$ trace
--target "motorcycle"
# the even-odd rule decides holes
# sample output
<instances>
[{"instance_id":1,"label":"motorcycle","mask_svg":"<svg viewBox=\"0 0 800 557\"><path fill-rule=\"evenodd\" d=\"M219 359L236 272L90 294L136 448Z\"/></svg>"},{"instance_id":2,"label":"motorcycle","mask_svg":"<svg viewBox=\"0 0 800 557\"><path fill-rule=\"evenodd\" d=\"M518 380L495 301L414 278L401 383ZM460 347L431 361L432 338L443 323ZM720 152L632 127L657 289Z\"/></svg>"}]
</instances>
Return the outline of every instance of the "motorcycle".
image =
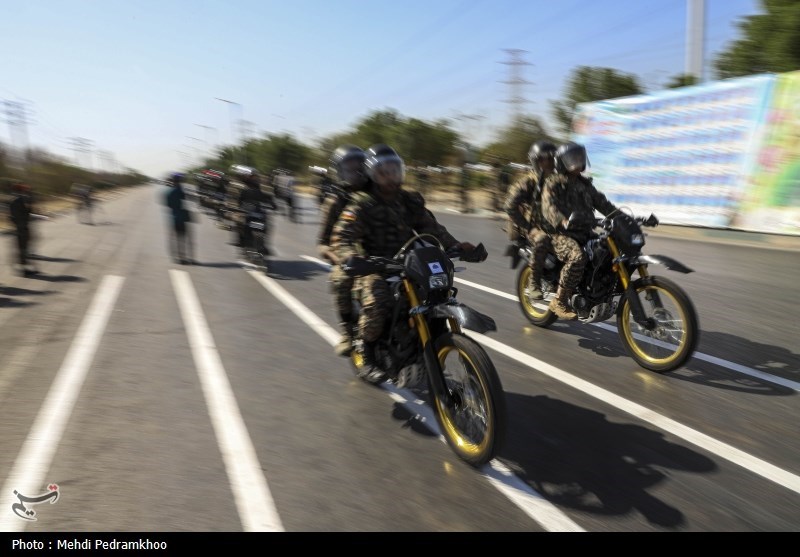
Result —
<instances>
[{"instance_id":1,"label":"motorcycle","mask_svg":"<svg viewBox=\"0 0 800 557\"><path fill-rule=\"evenodd\" d=\"M449 446L462 460L477 467L493 459L502 443L507 419L503 388L495 367L482 346L462 332L462 327L481 333L497 330L494 320L461 303L456 299L457 289L453 287L454 272L465 269L455 267L450 258L459 257L462 261L477 262L485 260L487 255L482 243L471 253L447 252L435 237L427 234L413 236L392 258L373 257L349 259L341 267L349 276L358 277L378 273L384 276L392 291L394 303L380 338L368 347L356 332L350 360L357 376L370 383L376 382L369 377L364 354L365 349L373 350L375 364L388 380L401 388L413 388L426 381L437 421ZM357 324L361 309L361 290L357 285L353 292L353 325Z\"/></svg>"},{"instance_id":2,"label":"motorcycle","mask_svg":"<svg viewBox=\"0 0 800 557\"><path fill-rule=\"evenodd\" d=\"M255 266L266 271L268 267L268 258L270 251L266 244L269 223L267 216L267 212L270 208L267 204L261 203L256 207L250 207L240 211L243 216L246 230L243 248L246 260Z\"/></svg>"},{"instance_id":3,"label":"motorcycle","mask_svg":"<svg viewBox=\"0 0 800 557\"><path fill-rule=\"evenodd\" d=\"M572 213L566 230L590 229L588 241L582 246L589 259L585 271L568 303L580 322L585 324L605 321L616 315L618 333L627 352L643 368L660 373L672 371L683 365L694 354L699 338L698 316L691 299L677 283L667 278L649 274L648 266L654 263L684 274L694 272L674 259L661 255L646 255L642 253L646 235L641 227L656 227L659 220L653 215L635 218L620 210L604 218ZM562 264L553 253L547 253L540 288L544 299L534 299L530 296L532 276L531 271L532 249L525 238L511 249L513 269L524 259L527 263L517 272L516 289L522 312L533 325L546 328L558 318L548 307L555 296Z\"/></svg>"}]
</instances>

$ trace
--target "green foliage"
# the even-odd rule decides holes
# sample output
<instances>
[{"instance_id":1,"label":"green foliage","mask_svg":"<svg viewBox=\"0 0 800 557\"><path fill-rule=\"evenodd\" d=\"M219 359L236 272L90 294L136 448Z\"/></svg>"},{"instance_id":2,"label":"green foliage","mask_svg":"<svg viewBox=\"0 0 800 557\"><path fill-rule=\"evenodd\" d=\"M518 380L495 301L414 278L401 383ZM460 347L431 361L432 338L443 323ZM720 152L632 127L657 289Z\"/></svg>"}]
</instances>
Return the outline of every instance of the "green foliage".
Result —
<instances>
[{"instance_id":1,"label":"green foliage","mask_svg":"<svg viewBox=\"0 0 800 557\"><path fill-rule=\"evenodd\" d=\"M533 142L539 140L549 140L560 144L560 139L554 137L548 132L537 118L530 116L524 116L499 132L497 140L486 147L481 154L481 161L491 164L497 163L502 164L510 162L524 163L528 161L527 154Z\"/></svg>"},{"instance_id":2,"label":"green foliage","mask_svg":"<svg viewBox=\"0 0 800 557\"><path fill-rule=\"evenodd\" d=\"M761 0L762 14L745 17L738 24L742 37L734 42L715 59L714 65L719 78L728 78L768 72L782 73L800 69L800 3L796 0Z\"/></svg>"},{"instance_id":3,"label":"green foliage","mask_svg":"<svg viewBox=\"0 0 800 557\"><path fill-rule=\"evenodd\" d=\"M681 74L674 76L665 84L665 88L671 89L694 85L698 83L698 79L696 76L688 74Z\"/></svg>"},{"instance_id":4,"label":"green foliage","mask_svg":"<svg viewBox=\"0 0 800 557\"><path fill-rule=\"evenodd\" d=\"M561 131L567 134L571 134L571 126L576 106L581 103L610 99L640 94L644 91L637 77L632 74L626 74L610 68L580 66L573 71L566 90L563 101L552 102L553 115Z\"/></svg>"},{"instance_id":5,"label":"green foliage","mask_svg":"<svg viewBox=\"0 0 800 557\"><path fill-rule=\"evenodd\" d=\"M264 174L266 174L279 167L297 173L304 172L312 157L312 149L301 143L291 135L285 134L268 135L261 139L253 139L237 147L226 146L220 149L216 157L205 161L205 167L218 169L226 173L232 164L243 164L254 167Z\"/></svg>"}]
</instances>

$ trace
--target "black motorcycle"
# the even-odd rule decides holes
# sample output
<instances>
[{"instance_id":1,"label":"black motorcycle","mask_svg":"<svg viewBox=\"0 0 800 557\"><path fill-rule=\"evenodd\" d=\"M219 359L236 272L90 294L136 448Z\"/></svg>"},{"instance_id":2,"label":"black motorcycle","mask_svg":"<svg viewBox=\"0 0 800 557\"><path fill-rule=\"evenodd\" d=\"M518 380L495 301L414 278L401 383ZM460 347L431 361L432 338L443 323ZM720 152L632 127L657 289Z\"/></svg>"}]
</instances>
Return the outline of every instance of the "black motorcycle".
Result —
<instances>
[{"instance_id":1,"label":"black motorcycle","mask_svg":"<svg viewBox=\"0 0 800 557\"><path fill-rule=\"evenodd\" d=\"M667 278L651 275L648 270L649 264L659 264L677 272L688 273L693 271L672 258L661 255L646 255L642 253L646 236L641 228L658 226L656 216L635 218L619 210L608 217L597 220L593 215L571 214L567 230L588 230L589 240L582 246L588 257L588 263L582 277L569 302L580 323L602 322L616 315L618 333L628 353L642 368L661 373L671 371L683 365L695 351L699 338L698 316L690 298L678 284ZM558 318L548 307L557 290L562 263L551 253L547 254L540 288L544 299L539 300L531 298L532 276L529 264L524 265L517 274L516 288L522 312L529 321L538 327L547 327ZM511 249L513 269L523 260L532 262L532 247L523 239Z\"/></svg>"},{"instance_id":2,"label":"black motorcycle","mask_svg":"<svg viewBox=\"0 0 800 557\"><path fill-rule=\"evenodd\" d=\"M380 339L367 347L357 334L350 357L357 376L371 383L364 357L365 349L373 350L373 359L383 376L400 387L412 388L426 381L437 420L450 447L463 460L474 466L483 465L495 456L502 442L507 420L503 388L493 363L481 345L463 333L461 327L481 333L496 330L495 321L459 302L453 279L456 270L450 258L459 257L462 261L479 262L486 259L486 250L481 244L471 253L447 252L435 237L423 233L412 238L391 258L374 257L349 259L342 268L350 276L357 277L378 273L389 283L393 296L394 304ZM357 279L354 291L354 324L358 323L361 295Z\"/></svg>"},{"instance_id":3,"label":"black motorcycle","mask_svg":"<svg viewBox=\"0 0 800 557\"><path fill-rule=\"evenodd\" d=\"M268 211L272 208L264 203L259 203L258 206L246 207L239 211L243 218L244 234L242 247L247 261L257 267L266 271L268 267L268 257L271 253L266 242L268 235L270 223L268 217Z\"/></svg>"}]
</instances>

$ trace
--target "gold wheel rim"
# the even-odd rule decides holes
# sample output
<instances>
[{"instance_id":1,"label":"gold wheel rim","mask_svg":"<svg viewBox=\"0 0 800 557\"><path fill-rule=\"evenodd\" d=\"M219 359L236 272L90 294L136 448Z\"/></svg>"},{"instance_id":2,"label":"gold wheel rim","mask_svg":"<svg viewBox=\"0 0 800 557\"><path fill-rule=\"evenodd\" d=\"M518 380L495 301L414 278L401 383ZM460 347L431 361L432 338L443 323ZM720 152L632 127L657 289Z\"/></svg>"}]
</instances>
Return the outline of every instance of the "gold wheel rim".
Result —
<instances>
[{"instance_id":1,"label":"gold wheel rim","mask_svg":"<svg viewBox=\"0 0 800 557\"><path fill-rule=\"evenodd\" d=\"M629 346L638 357L652 365L668 365L677 359L683 352L688 341L689 335L685 328L682 328L683 333L676 349L664 358L657 358L643 351L640 347L634 336L634 332L631 328L631 314L630 303L626 301L622 321L623 332L628 341ZM640 292L649 290L658 291L659 296L665 295L669 298L680 313L680 317L681 323L686 323L687 321L684 309L672 293L668 290L658 286L648 286L637 289L637 296Z\"/></svg>"},{"instance_id":2,"label":"gold wheel rim","mask_svg":"<svg viewBox=\"0 0 800 557\"><path fill-rule=\"evenodd\" d=\"M532 271L530 267L526 266L521 273L518 288L518 297L525 313L539 319L543 318L547 312L541 310L533 305L529 297L525 292L526 286L530 283Z\"/></svg>"},{"instance_id":3,"label":"gold wheel rim","mask_svg":"<svg viewBox=\"0 0 800 557\"><path fill-rule=\"evenodd\" d=\"M456 446L460 452L470 456L476 456L486 451L492 437L490 433L494 428L492 401L488 395L489 390L481 375L473 372L468 376L477 378L481 392L481 399L486 406L485 418L486 426L483 432L482 440L478 443L473 442L463 435L458 427L454 422L451 412L444 406L439 398L435 398L436 409L441 418L446 435ZM473 371L478 368L468 355L460 350L455 346L449 345L442 348L438 354L439 363L443 366L444 360L448 353L454 350L467 362Z\"/></svg>"}]
</instances>

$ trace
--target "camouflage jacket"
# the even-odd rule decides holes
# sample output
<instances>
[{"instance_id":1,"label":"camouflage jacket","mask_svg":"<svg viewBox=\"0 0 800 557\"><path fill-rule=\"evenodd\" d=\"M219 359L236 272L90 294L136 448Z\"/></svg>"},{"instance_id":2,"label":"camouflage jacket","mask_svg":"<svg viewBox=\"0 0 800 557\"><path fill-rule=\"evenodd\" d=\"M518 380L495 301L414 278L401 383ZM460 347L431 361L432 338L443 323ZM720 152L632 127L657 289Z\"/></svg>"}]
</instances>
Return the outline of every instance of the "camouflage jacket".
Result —
<instances>
[{"instance_id":1,"label":"camouflage jacket","mask_svg":"<svg viewBox=\"0 0 800 557\"><path fill-rule=\"evenodd\" d=\"M333 245L336 255L343 261L354 255L364 255L392 257L416 232L433 234L447 249L459 242L439 223L426 207L423 197L418 193L401 189L395 200L388 202L368 191L356 192L349 203L342 212L333 232Z\"/></svg>"},{"instance_id":2,"label":"camouflage jacket","mask_svg":"<svg viewBox=\"0 0 800 557\"><path fill-rule=\"evenodd\" d=\"M531 171L516 182L510 190L506 198L504 209L512 223L518 228L521 234L526 234L532 227L542 228L541 198L542 189L540 185L541 178L535 172Z\"/></svg>"},{"instance_id":3,"label":"camouflage jacket","mask_svg":"<svg viewBox=\"0 0 800 557\"><path fill-rule=\"evenodd\" d=\"M321 247L327 247L331 246L333 229L343 209L349 202L352 196L352 193L337 185L324 199L320 210L321 216L321 224L317 240L317 245Z\"/></svg>"},{"instance_id":4,"label":"camouflage jacket","mask_svg":"<svg viewBox=\"0 0 800 557\"><path fill-rule=\"evenodd\" d=\"M590 179L582 176L572 178L561 174L553 174L545 180L542 197L542 211L544 218L545 231L549 233L565 233L562 226L563 221L567 219L573 211L586 212L594 214L595 209L606 216L617 209L605 196L595 188ZM573 236L585 236L585 231L567 234Z\"/></svg>"}]
</instances>

